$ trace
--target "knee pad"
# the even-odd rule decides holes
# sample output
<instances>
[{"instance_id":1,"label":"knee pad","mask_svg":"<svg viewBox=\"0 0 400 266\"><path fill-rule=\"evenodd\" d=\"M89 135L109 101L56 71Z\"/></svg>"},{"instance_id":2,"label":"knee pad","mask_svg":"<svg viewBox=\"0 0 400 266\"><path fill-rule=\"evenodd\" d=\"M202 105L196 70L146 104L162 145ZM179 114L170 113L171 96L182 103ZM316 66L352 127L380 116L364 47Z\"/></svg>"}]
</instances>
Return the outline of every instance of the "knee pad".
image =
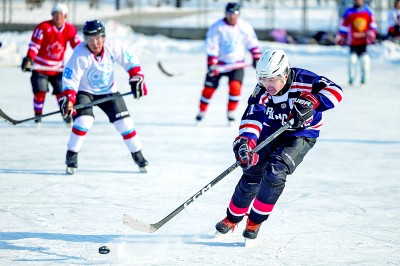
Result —
<instances>
[{"instance_id":1,"label":"knee pad","mask_svg":"<svg viewBox=\"0 0 400 266\"><path fill-rule=\"evenodd\" d=\"M241 84L239 81L235 80L229 82L229 96L228 107L228 111L235 111L238 105L239 99L240 101L241 88Z\"/></svg>"},{"instance_id":2,"label":"knee pad","mask_svg":"<svg viewBox=\"0 0 400 266\"><path fill-rule=\"evenodd\" d=\"M216 90L216 88L205 86L202 92L201 99L200 98L200 103L199 107L201 111L205 112L207 110L208 104L209 104L211 99L213 95Z\"/></svg>"},{"instance_id":3,"label":"knee pad","mask_svg":"<svg viewBox=\"0 0 400 266\"><path fill-rule=\"evenodd\" d=\"M260 177L259 176L258 181L255 179L244 176L243 175L239 182L237 188L240 191L236 191L245 196L254 198L258 191L259 185L259 180L262 178Z\"/></svg>"},{"instance_id":4,"label":"knee pad","mask_svg":"<svg viewBox=\"0 0 400 266\"><path fill-rule=\"evenodd\" d=\"M288 168L287 167L283 162L277 161L276 162L270 163L267 166L263 174L263 180L265 183L269 183L272 187L273 188L282 188L285 186L286 178L288 172Z\"/></svg>"},{"instance_id":5,"label":"knee pad","mask_svg":"<svg viewBox=\"0 0 400 266\"><path fill-rule=\"evenodd\" d=\"M233 80L229 82L229 95L232 96L240 96L241 92L241 88L242 86L241 82L240 82L236 80Z\"/></svg>"},{"instance_id":6,"label":"knee pad","mask_svg":"<svg viewBox=\"0 0 400 266\"><path fill-rule=\"evenodd\" d=\"M205 86L202 93L202 98L209 99L211 99L216 89L212 87Z\"/></svg>"}]
</instances>

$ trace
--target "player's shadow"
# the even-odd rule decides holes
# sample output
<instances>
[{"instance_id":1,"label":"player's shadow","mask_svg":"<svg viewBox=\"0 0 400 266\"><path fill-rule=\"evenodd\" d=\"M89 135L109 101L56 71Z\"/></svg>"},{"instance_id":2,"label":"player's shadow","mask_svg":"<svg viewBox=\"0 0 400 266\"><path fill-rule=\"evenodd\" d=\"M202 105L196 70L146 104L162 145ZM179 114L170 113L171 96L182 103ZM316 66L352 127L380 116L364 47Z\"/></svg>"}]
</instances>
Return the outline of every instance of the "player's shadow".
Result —
<instances>
[{"instance_id":1,"label":"player's shadow","mask_svg":"<svg viewBox=\"0 0 400 266\"><path fill-rule=\"evenodd\" d=\"M66 175L65 170L48 170L26 169L0 169L0 174L15 174L46 175L62 175L62 176ZM137 174L141 174L144 172L128 170L127 171L119 170L106 170L98 169L94 170L86 169L80 169L82 170L78 170L78 172L74 175L79 175L79 173L103 173L124 174L130 174L134 173Z\"/></svg>"},{"instance_id":2,"label":"player's shadow","mask_svg":"<svg viewBox=\"0 0 400 266\"><path fill-rule=\"evenodd\" d=\"M45 258L41 259L35 258L34 259L24 258L14 259L13 261L35 262L42 261L69 261L71 260L82 261L82 257L78 256L72 256L48 251L51 248L38 245L30 246L23 243L21 245L15 242L19 240L30 239L58 240L69 242L75 242L80 243L89 242L93 243L102 244L112 242L117 239L121 238L121 235L84 235L70 234L48 233L19 232L5 232L0 232L1 241L0 250L8 250L27 251L52 256L52 258Z\"/></svg>"}]
</instances>

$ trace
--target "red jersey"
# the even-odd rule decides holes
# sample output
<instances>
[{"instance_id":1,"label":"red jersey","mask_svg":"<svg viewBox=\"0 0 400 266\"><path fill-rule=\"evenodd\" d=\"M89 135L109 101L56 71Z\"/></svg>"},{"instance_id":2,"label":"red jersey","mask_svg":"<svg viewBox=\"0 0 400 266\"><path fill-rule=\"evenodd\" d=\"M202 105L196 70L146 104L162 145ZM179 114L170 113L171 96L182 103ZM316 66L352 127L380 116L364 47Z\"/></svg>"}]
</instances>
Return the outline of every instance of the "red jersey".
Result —
<instances>
[{"instance_id":1,"label":"red jersey","mask_svg":"<svg viewBox=\"0 0 400 266\"><path fill-rule=\"evenodd\" d=\"M365 45L369 44L374 41L376 33L376 29L377 25L372 11L369 7L365 5L359 8L352 7L346 10L342 18L339 34L346 38L349 45Z\"/></svg>"},{"instance_id":2,"label":"red jersey","mask_svg":"<svg viewBox=\"0 0 400 266\"><path fill-rule=\"evenodd\" d=\"M67 43L69 42L72 48L76 47L81 41L75 26L67 22L59 29L54 24L52 20L41 22L33 32L29 46L27 56L33 59L34 64L48 68L50 67L56 69L63 68L64 55L67 47ZM37 71L47 75L52 76L60 73L60 71Z\"/></svg>"}]
</instances>

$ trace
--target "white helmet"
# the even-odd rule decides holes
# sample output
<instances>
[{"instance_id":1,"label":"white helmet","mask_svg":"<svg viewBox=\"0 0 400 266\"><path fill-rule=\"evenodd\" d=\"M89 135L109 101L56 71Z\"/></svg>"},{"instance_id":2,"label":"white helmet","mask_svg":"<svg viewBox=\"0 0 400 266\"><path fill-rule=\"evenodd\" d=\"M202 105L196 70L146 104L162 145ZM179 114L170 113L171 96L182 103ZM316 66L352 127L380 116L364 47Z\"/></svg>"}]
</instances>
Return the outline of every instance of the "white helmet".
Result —
<instances>
[{"instance_id":1,"label":"white helmet","mask_svg":"<svg viewBox=\"0 0 400 266\"><path fill-rule=\"evenodd\" d=\"M284 75L288 74L290 69L289 64L288 58L286 54L283 50L276 50L270 49L272 50L266 50L258 62L256 66L256 74L257 80L259 83L261 78L272 78L279 75Z\"/></svg>"},{"instance_id":2,"label":"white helmet","mask_svg":"<svg viewBox=\"0 0 400 266\"><path fill-rule=\"evenodd\" d=\"M52 16L54 14L52 13L60 12L64 14L65 15L67 15L69 10L68 9L67 5L63 3L57 3L52 7L51 12Z\"/></svg>"}]
</instances>

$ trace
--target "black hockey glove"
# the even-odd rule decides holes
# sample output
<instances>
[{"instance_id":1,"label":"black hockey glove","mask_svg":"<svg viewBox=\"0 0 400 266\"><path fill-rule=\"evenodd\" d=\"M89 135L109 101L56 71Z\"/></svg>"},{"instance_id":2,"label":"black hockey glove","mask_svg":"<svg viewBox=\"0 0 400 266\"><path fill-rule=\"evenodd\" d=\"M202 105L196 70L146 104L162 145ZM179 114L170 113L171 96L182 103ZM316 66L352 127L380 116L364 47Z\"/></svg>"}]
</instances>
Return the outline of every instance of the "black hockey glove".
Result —
<instances>
[{"instance_id":1,"label":"black hockey glove","mask_svg":"<svg viewBox=\"0 0 400 266\"><path fill-rule=\"evenodd\" d=\"M311 122L313 118L313 110L317 108L319 104L318 100L315 96L310 93L306 92L303 92L293 103L293 107L289 115L288 120L288 121L292 119L293 117L294 122L292 126L292 128L299 128Z\"/></svg>"},{"instance_id":2,"label":"black hockey glove","mask_svg":"<svg viewBox=\"0 0 400 266\"><path fill-rule=\"evenodd\" d=\"M60 111L61 113L64 118L71 117L73 112L73 105L72 103L67 96L62 96L59 100Z\"/></svg>"},{"instance_id":3,"label":"black hockey glove","mask_svg":"<svg viewBox=\"0 0 400 266\"><path fill-rule=\"evenodd\" d=\"M141 75L135 75L137 76L132 76L129 81L131 88L131 90L135 99L138 99L143 96L147 95L147 91L146 86L144 82L144 77Z\"/></svg>"},{"instance_id":4,"label":"black hockey glove","mask_svg":"<svg viewBox=\"0 0 400 266\"><path fill-rule=\"evenodd\" d=\"M217 66L213 64L212 65L208 65L207 70L207 74L209 77L213 77L218 75L219 73L217 69Z\"/></svg>"},{"instance_id":5,"label":"black hockey glove","mask_svg":"<svg viewBox=\"0 0 400 266\"><path fill-rule=\"evenodd\" d=\"M258 154L253 152L252 150L256 147L256 142L252 139L245 138L247 137L238 136L233 143L233 150L235 154L236 159L240 162L240 167L241 167L246 170L247 169L257 164L259 158Z\"/></svg>"},{"instance_id":6,"label":"black hockey glove","mask_svg":"<svg viewBox=\"0 0 400 266\"><path fill-rule=\"evenodd\" d=\"M252 65L254 67L252 68L256 68L257 64L259 60L259 58L257 59L253 59Z\"/></svg>"},{"instance_id":7,"label":"black hockey glove","mask_svg":"<svg viewBox=\"0 0 400 266\"><path fill-rule=\"evenodd\" d=\"M23 72L30 71L31 71L32 66L33 62L31 58L27 56L25 56L22 61L21 65L21 69Z\"/></svg>"}]
</instances>

